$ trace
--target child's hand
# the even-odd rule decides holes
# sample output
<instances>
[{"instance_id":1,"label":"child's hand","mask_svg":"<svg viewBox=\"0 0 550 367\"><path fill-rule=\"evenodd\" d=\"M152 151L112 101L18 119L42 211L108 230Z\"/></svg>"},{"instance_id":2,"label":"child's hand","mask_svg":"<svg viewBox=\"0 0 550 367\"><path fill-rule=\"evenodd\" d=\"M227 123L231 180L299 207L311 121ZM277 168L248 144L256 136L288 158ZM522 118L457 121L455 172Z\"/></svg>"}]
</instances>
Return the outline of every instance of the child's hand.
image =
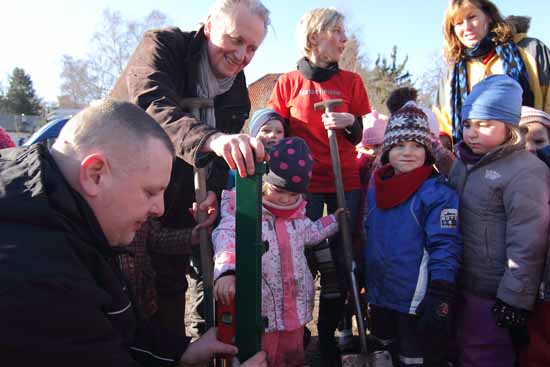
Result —
<instances>
[{"instance_id":1,"label":"child's hand","mask_svg":"<svg viewBox=\"0 0 550 367\"><path fill-rule=\"evenodd\" d=\"M220 277L216 280L214 287L214 296L216 300L221 302L226 305L229 305L235 296L235 275L228 275Z\"/></svg>"},{"instance_id":2,"label":"child's hand","mask_svg":"<svg viewBox=\"0 0 550 367\"><path fill-rule=\"evenodd\" d=\"M213 191L208 191L205 200L201 202L199 206L194 201L192 208L188 208L189 212L193 217L195 221L198 221L198 211L201 210L206 212L208 216L205 222L201 225L197 225L197 227L207 227L212 225L215 221L217 217L219 207L216 195Z\"/></svg>"}]
</instances>

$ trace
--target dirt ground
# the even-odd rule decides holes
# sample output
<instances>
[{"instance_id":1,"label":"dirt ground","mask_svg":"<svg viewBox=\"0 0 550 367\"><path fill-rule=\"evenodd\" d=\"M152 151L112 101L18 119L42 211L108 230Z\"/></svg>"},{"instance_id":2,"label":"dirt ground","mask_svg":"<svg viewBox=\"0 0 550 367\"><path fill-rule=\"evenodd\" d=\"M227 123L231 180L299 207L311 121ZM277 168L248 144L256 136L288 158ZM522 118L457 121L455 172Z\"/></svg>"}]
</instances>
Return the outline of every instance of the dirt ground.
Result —
<instances>
[{"instance_id":1,"label":"dirt ground","mask_svg":"<svg viewBox=\"0 0 550 367\"><path fill-rule=\"evenodd\" d=\"M317 319L319 299L319 283L317 278L316 285L316 293L314 307L314 313L313 311L314 318L311 322L307 324L312 336L310 341L306 349L306 365L303 367L321 367L321 359L318 346L317 340ZM350 367L359 366L356 360L356 356L349 354L343 356L343 367ZM357 335L357 329L354 321L354 334ZM190 310L186 308L186 314L189 315ZM190 301L185 303L189 305Z\"/></svg>"},{"instance_id":2,"label":"dirt ground","mask_svg":"<svg viewBox=\"0 0 550 367\"><path fill-rule=\"evenodd\" d=\"M314 318L307 326L312 335L311 339L306 349L306 353L305 357L306 361L306 367L322 367L321 357L319 351L317 333L317 320L320 290L319 279L316 280L316 288L314 308L314 313L313 311ZM353 354L344 354L342 357L343 367L364 367L358 363L357 356ZM353 334L358 336L355 321L353 321ZM358 340L355 341L358 345Z\"/></svg>"}]
</instances>

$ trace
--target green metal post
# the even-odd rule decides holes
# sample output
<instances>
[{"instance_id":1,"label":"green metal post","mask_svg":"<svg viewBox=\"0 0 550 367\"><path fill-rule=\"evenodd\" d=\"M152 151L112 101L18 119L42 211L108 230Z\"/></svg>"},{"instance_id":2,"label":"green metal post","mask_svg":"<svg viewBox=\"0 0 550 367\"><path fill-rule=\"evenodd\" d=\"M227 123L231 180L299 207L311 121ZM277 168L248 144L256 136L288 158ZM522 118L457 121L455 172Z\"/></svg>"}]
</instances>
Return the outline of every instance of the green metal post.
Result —
<instances>
[{"instance_id":1,"label":"green metal post","mask_svg":"<svg viewBox=\"0 0 550 367\"><path fill-rule=\"evenodd\" d=\"M244 178L236 174L236 302L236 344L239 349L238 360L245 361L261 350L261 337L264 327L261 315L261 279L262 275L261 264L262 256L266 249L262 241L261 227L262 223L262 175L267 171L267 163L256 164L255 174Z\"/></svg>"}]
</instances>

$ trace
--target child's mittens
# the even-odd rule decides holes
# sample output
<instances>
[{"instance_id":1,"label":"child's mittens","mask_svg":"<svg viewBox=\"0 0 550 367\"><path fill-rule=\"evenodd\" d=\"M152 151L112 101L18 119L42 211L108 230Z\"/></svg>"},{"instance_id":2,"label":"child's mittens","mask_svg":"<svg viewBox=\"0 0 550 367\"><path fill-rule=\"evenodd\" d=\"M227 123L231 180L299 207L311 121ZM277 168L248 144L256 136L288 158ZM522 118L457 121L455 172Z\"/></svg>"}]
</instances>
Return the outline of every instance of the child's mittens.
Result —
<instances>
[{"instance_id":1,"label":"child's mittens","mask_svg":"<svg viewBox=\"0 0 550 367\"><path fill-rule=\"evenodd\" d=\"M452 311L454 307L455 293L455 285L449 282L440 280L433 280L430 284L424 298L417 308L417 316L419 314L418 331L423 334L431 334L443 336L449 336L451 333L451 327Z\"/></svg>"},{"instance_id":2,"label":"child's mittens","mask_svg":"<svg viewBox=\"0 0 550 367\"><path fill-rule=\"evenodd\" d=\"M530 313L528 310L523 309L509 305L501 300L497 298L496 302L492 309L494 316L495 314L496 324L501 327L526 327L528 318Z\"/></svg>"}]
</instances>

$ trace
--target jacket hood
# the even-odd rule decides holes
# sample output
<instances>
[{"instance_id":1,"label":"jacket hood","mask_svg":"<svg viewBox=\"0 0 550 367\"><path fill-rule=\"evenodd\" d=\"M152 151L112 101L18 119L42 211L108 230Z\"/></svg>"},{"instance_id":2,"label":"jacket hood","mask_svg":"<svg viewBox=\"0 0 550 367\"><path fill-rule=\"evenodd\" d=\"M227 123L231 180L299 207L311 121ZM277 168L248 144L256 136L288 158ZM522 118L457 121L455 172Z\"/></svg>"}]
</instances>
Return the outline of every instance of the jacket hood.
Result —
<instances>
[{"instance_id":1,"label":"jacket hood","mask_svg":"<svg viewBox=\"0 0 550 367\"><path fill-rule=\"evenodd\" d=\"M65 179L56 163L44 145L36 144L31 146L4 150L0 153L0 207L9 209L0 211L0 222L27 224L39 226L70 233L80 238L85 242L95 244L97 249L104 255L111 255L113 251L106 238L92 210L80 194L73 190Z\"/></svg>"},{"instance_id":2,"label":"jacket hood","mask_svg":"<svg viewBox=\"0 0 550 367\"><path fill-rule=\"evenodd\" d=\"M517 33L527 33L530 27L531 18L527 16L519 16L509 15L505 20L509 23L515 27Z\"/></svg>"}]
</instances>

